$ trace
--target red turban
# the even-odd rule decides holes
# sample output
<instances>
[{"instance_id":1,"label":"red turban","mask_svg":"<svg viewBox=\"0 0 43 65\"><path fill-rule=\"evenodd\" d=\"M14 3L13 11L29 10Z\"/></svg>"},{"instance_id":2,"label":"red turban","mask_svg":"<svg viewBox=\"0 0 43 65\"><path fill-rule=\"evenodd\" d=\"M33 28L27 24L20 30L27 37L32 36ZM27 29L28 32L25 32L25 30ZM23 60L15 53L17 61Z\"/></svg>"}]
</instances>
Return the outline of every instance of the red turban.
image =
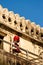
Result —
<instances>
[{"instance_id":1,"label":"red turban","mask_svg":"<svg viewBox=\"0 0 43 65\"><path fill-rule=\"evenodd\" d=\"M13 40L19 42L20 39L19 36L14 36Z\"/></svg>"}]
</instances>

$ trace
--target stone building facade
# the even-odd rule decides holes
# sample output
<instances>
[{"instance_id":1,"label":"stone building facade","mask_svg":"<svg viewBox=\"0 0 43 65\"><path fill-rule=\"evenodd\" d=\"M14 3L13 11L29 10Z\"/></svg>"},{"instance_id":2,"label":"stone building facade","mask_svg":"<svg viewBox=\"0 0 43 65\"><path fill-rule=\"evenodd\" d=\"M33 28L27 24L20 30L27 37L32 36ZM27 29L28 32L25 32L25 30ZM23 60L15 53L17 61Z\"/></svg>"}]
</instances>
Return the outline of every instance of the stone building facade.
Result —
<instances>
[{"instance_id":1,"label":"stone building facade","mask_svg":"<svg viewBox=\"0 0 43 65\"><path fill-rule=\"evenodd\" d=\"M30 21L29 18L27 21L24 17L20 17L20 15L18 14L13 13L15 12L10 11L9 12L7 8L3 8L0 4L0 38L11 43L13 42L13 38L15 34L16 35L20 36L20 40L19 44L20 42L20 47L35 54L39 56L40 56L41 53L43 53L43 28L41 27L39 26L41 25L36 25L35 23ZM10 52L10 45L5 43L4 41L3 44L0 44L0 48L3 48L5 50L3 51ZM22 52L25 54L25 53L23 50ZM31 54L27 54L30 55L31 57ZM1 40L0 43L2 43ZM43 58L43 55L41 55L42 56ZM32 57L34 57L33 55ZM23 54L22 53L22 55L23 55ZM25 56L25 55L24 54L24 56Z\"/></svg>"}]
</instances>

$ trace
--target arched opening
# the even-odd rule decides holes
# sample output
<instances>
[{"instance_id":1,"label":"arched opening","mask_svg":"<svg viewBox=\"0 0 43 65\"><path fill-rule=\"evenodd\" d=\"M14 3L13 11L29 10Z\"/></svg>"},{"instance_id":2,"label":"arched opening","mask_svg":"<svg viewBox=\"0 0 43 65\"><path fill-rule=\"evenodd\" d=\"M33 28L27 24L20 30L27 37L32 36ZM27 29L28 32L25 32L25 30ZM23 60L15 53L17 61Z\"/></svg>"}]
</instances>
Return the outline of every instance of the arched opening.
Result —
<instances>
[{"instance_id":1,"label":"arched opening","mask_svg":"<svg viewBox=\"0 0 43 65\"><path fill-rule=\"evenodd\" d=\"M27 25L25 28L25 31L28 35L29 33L29 31Z\"/></svg>"},{"instance_id":2,"label":"arched opening","mask_svg":"<svg viewBox=\"0 0 43 65\"><path fill-rule=\"evenodd\" d=\"M26 28L27 29L28 29L27 25Z\"/></svg>"},{"instance_id":3,"label":"arched opening","mask_svg":"<svg viewBox=\"0 0 43 65\"><path fill-rule=\"evenodd\" d=\"M20 23L20 27L21 31L23 31L23 27L21 21Z\"/></svg>"},{"instance_id":4,"label":"arched opening","mask_svg":"<svg viewBox=\"0 0 43 65\"><path fill-rule=\"evenodd\" d=\"M6 19L5 14L3 14L2 17L4 19Z\"/></svg>"},{"instance_id":5,"label":"arched opening","mask_svg":"<svg viewBox=\"0 0 43 65\"><path fill-rule=\"evenodd\" d=\"M33 28L32 30L31 28L31 33L34 32Z\"/></svg>"},{"instance_id":6,"label":"arched opening","mask_svg":"<svg viewBox=\"0 0 43 65\"><path fill-rule=\"evenodd\" d=\"M36 35L40 34L39 33L39 31L36 31Z\"/></svg>"},{"instance_id":7,"label":"arched opening","mask_svg":"<svg viewBox=\"0 0 43 65\"><path fill-rule=\"evenodd\" d=\"M20 27L22 27L22 23L20 23Z\"/></svg>"},{"instance_id":8,"label":"arched opening","mask_svg":"<svg viewBox=\"0 0 43 65\"><path fill-rule=\"evenodd\" d=\"M41 37L43 37L43 33L41 33Z\"/></svg>"},{"instance_id":9,"label":"arched opening","mask_svg":"<svg viewBox=\"0 0 43 65\"><path fill-rule=\"evenodd\" d=\"M40 38L40 34L38 30L36 30L36 38L39 39Z\"/></svg>"},{"instance_id":10,"label":"arched opening","mask_svg":"<svg viewBox=\"0 0 43 65\"><path fill-rule=\"evenodd\" d=\"M15 26L17 23L16 19L14 22Z\"/></svg>"},{"instance_id":11,"label":"arched opening","mask_svg":"<svg viewBox=\"0 0 43 65\"><path fill-rule=\"evenodd\" d=\"M32 37L34 34L34 29L32 27L31 32Z\"/></svg>"},{"instance_id":12,"label":"arched opening","mask_svg":"<svg viewBox=\"0 0 43 65\"><path fill-rule=\"evenodd\" d=\"M8 21L11 22L11 18L9 16Z\"/></svg>"},{"instance_id":13,"label":"arched opening","mask_svg":"<svg viewBox=\"0 0 43 65\"><path fill-rule=\"evenodd\" d=\"M40 35L42 42L43 40L43 33L41 33Z\"/></svg>"}]
</instances>

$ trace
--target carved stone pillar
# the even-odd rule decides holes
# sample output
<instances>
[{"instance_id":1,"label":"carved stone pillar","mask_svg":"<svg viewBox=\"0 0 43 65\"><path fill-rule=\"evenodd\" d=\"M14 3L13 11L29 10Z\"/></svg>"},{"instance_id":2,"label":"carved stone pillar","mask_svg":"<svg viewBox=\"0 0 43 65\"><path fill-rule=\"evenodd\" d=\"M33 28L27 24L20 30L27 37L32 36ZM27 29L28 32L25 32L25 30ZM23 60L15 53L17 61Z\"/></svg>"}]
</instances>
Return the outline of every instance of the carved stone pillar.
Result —
<instances>
[{"instance_id":1,"label":"carved stone pillar","mask_svg":"<svg viewBox=\"0 0 43 65\"><path fill-rule=\"evenodd\" d=\"M4 20L2 22L6 24L7 24L8 13L8 9L4 8L2 11L1 19Z\"/></svg>"},{"instance_id":2,"label":"carved stone pillar","mask_svg":"<svg viewBox=\"0 0 43 65\"><path fill-rule=\"evenodd\" d=\"M11 11L10 10L8 17L8 21L9 25L13 28L15 27L14 20L15 22L15 14Z\"/></svg>"},{"instance_id":3,"label":"carved stone pillar","mask_svg":"<svg viewBox=\"0 0 43 65\"><path fill-rule=\"evenodd\" d=\"M31 34L31 24L30 20L26 20L26 29L25 27L26 33L28 33L30 36Z\"/></svg>"},{"instance_id":4,"label":"carved stone pillar","mask_svg":"<svg viewBox=\"0 0 43 65\"><path fill-rule=\"evenodd\" d=\"M22 32L25 32L26 22L25 23L25 18L24 17L20 17L20 28Z\"/></svg>"},{"instance_id":5,"label":"carved stone pillar","mask_svg":"<svg viewBox=\"0 0 43 65\"><path fill-rule=\"evenodd\" d=\"M15 19L14 23L16 26L18 31L20 31L20 18L19 14L15 14Z\"/></svg>"},{"instance_id":6,"label":"carved stone pillar","mask_svg":"<svg viewBox=\"0 0 43 65\"><path fill-rule=\"evenodd\" d=\"M2 14L3 8L4 7L0 6L0 22L3 22Z\"/></svg>"},{"instance_id":7,"label":"carved stone pillar","mask_svg":"<svg viewBox=\"0 0 43 65\"><path fill-rule=\"evenodd\" d=\"M35 37L36 33L36 25L33 21L31 24L31 33L32 37L37 38Z\"/></svg>"}]
</instances>

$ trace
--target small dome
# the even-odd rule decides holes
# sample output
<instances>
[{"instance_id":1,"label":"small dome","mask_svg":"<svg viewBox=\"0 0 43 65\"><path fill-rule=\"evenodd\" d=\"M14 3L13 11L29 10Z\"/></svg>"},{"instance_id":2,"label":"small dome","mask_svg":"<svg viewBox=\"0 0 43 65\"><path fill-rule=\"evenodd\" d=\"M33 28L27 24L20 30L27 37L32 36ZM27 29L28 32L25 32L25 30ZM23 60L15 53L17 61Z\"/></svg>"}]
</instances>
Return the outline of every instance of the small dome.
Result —
<instances>
[{"instance_id":1,"label":"small dome","mask_svg":"<svg viewBox=\"0 0 43 65\"><path fill-rule=\"evenodd\" d=\"M14 12L13 11L9 11L9 14L13 14L14 16Z\"/></svg>"},{"instance_id":2,"label":"small dome","mask_svg":"<svg viewBox=\"0 0 43 65\"><path fill-rule=\"evenodd\" d=\"M20 15L19 14L15 14L16 17L20 17Z\"/></svg>"},{"instance_id":3,"label":"small dome","mask_svg":"<svg viewBox=\"0 0 43 65\"><path fill-rule=\"evenodd\" d=\"M25 21L25 17L20 17L21 21L22 20L24 19Z\"/></svg>"},{"instance_id":4,"label":"small dome","mask_svg":"<svg viewBox=\"0 0 43 65\"><path fill-rule=\"evenodd\" d=\"M28 18L26 21L26 24L31 24L31 22Z\"/></svg>"}]
</instances>

